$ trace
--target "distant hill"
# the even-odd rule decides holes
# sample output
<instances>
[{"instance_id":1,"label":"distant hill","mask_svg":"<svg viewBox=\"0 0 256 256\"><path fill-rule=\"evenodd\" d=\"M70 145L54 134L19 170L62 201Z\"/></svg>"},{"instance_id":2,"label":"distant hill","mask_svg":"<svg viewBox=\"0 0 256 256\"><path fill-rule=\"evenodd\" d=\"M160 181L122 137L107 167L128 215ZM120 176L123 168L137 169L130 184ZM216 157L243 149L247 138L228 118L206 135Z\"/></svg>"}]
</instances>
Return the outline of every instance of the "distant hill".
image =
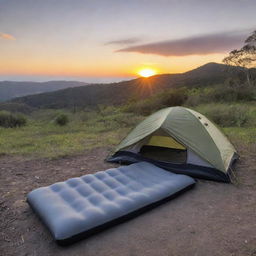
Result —
<instances>
[{"instance_id":1,"label":"distant hill","mask_svg":"<svg viewBox=\"0 0 256 256\"><path fill-rule=\"evenodd\" d=\"M130 99L140 99L148 97L155 93L160 92L161 90L186 86L187 87L195 87L210 86L222 83L231 75L227 71L227 66L222 64L212 63L207 64L202 66L191 71L179 74L168 74L158 75L148 78L140 78L117 83L103 84L98 84L69 88L62 90L17 98L11 101L18 103L26 104L31 107L38 108L70 108L75 106L80 107L91 107L99 104L112 105L116 105L121 104ZM232 67L236 73L241 72L241 68Z\"/></svg>"},{"instance_id":2,"label":"distant hill","mask_svg":"<svg viewBox=\"0 0 256 256\"><path fill-rule=\"evenodd\" d=\"M25 82L5 81L0 81L0 102L5 101L10 99L27 95L54 91L67 88L70 87L75 87L79 86L86 85L86 83L74 81L59 81L37 82Z\"/></svg>"}]
</instances>

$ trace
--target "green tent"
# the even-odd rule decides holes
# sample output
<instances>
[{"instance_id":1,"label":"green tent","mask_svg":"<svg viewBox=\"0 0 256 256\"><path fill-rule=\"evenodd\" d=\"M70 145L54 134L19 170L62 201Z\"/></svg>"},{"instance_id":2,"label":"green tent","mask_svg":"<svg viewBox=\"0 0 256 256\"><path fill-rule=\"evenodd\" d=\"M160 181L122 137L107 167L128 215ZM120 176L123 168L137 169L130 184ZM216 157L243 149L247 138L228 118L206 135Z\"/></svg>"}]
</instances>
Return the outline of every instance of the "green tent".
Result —
<instances>
[{"instance_id":1,"label":"green tent","mask_svg":"<svg viewBox=\"0 0 256 256\"><path fill-rule=\"evenodd\" d=\"M134 128L130 133L120 144L117 148L114 155L107 160L111 162L130 163L141 161L150 161L157 165L175 172L187 174L196 177L225 181L230 181L229 172L231 166L233 162L238 156L234 147L223 133L208 119L203 115L193 110L183 107L170 107L161 110L151 115ZM179 159L182 159L180 163Z\"/></svg>"}]
</instances>

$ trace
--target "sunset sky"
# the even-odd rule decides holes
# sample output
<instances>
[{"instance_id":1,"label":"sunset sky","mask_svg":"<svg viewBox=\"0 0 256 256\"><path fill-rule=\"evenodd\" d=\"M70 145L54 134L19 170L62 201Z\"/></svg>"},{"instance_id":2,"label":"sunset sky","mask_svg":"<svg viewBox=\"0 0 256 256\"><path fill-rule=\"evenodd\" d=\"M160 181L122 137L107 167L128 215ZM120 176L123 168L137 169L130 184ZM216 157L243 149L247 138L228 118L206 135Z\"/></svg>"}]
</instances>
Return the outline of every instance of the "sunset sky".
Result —
<instances>
[{"instance_id":1,"label":"sunset sky","mask_svg":"<svg viewBox=\"0 0 256 256\"><path fill-rule=\"evenodd\" d=\"M77 80L92 82L121 80L136 76L137 71L144 67L155 69L159 73L174 73L186 71L209 62L220 62L229 51L240 46L249 33L256 29L255 22L256 0L135 0L4 0L0 0L0 80L29 80L38 81L62 79Z\"/></svg>"}]
</instances>

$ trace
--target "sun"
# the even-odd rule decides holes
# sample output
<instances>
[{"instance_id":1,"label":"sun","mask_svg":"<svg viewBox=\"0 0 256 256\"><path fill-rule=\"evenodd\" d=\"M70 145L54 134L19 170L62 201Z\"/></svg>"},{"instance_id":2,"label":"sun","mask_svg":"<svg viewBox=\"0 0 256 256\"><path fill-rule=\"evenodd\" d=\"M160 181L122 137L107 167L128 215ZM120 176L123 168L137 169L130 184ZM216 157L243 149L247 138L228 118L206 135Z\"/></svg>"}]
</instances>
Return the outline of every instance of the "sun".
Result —
<instances>
[{"instance_id":1,"label":"sun","mask_svg":"<svg viewBox=\"0 0 256 256\"><path fill-rule=\"evenodd\" d=\"M152 76L156 74L156 71L154 69L148 68L144 68L140 70L139 70L138 74L141 76L146 78Z\"/></svg>"}]
</instances>

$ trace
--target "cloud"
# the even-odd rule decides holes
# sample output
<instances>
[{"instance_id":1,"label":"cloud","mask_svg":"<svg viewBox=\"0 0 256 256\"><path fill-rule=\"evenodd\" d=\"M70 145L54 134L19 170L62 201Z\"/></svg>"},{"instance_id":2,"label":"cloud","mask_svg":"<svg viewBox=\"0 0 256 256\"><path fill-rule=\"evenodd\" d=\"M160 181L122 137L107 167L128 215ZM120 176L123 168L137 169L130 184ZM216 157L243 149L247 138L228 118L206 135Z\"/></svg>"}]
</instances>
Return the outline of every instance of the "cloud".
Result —
<instances>
[{"instance_id":1,"label":"cloud","mask_svg":"<svg viewBox=\"0 0 256 256\"><path fill-rule=\"evenodd\" d=\"M162 41L152 43L144 44L123 48L116 51L117 52L134 52L146 54L154 54L164 56L176 56L199 55L203 55L217 53L223 53L234 49L241 46L246 36L246 33L238 33L230 32L228 33L223 33L208 35L204 35L185 38L176 40L172 40Z\"/></svg>"},{"instance_id":2,"label":"cloud","mask_svg":"<svg viewBox=\"0 0 256 256\"><path fill-rule=\"evenodd\" d=\"M13 36L9 34L3 33L0 32L0 38L8 40L15 40L17 39Z\"/></svg>"},{"instance_id":3,"label":"cloud","mask_svg":"<svg viewBox=\"0 0 256 256\"><path fill-rule=\"evenodd\" d=\"M141 42L141 39L133 37L134 38L129 38L118 40L110 41L105 43L105 45L126 45L138 43L140 40Z\"/></svg>"}]
</instances>

